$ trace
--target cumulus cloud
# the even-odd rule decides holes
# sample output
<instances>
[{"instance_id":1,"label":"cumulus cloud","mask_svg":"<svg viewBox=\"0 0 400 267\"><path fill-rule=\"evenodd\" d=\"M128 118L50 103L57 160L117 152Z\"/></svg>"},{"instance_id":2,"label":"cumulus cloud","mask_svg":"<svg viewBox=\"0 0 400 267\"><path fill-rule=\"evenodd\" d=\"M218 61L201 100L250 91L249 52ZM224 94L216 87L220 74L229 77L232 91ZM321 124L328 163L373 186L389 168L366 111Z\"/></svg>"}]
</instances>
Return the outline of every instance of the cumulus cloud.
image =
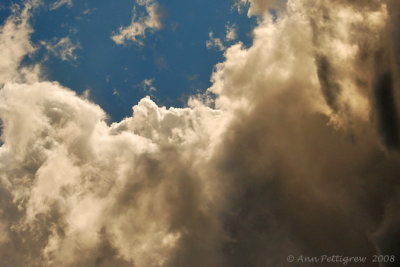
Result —
<instances>
[{"instance_id":1,"label":"cumulus cloud","mask_svg":"<svg viewBox=\"0 0 400 267\"><path fill-rule=\"evenodd\" d=\"M224 61L216 65L212 77L212 85L204 96L191 98L186 108L160 108L148 97L133 106L133 114L119 122L107 124L106 114L100 107L57 83L39 80L16 80L6 74L0 93L0 118L2 122L2 143L0 150L0 228L0 266L130 266L199 267L288 266L287 255L341 255L346 256L399 255L400 159L398 143L399 135L399 83L395 21L397 2L335 0L327 1L289 0L276 22L267 14L261 15L251 47L245 48L239 43L226 49ZM14 28L25 12L16 12L7 22ZM14 73L20 73L19 64L25 50L14 57ZM28 44L28 34L14 41ZM215 94L214 109L209 104L209 94ZM256 8L258 1L251 1L251 8Z\"/></svg>"},{"instance_id":2,"label":"cumulus cloud","mask_svg":"<svg viewBox=\"0 0 400 267\"><path fill-rule=\"evenodd\" d=\"M398 230L394 225L399 218L393 210L398 208L398 133L398 88L394 85L398 79L392 53L398 49L388 42L391 38L388 28L388 6L381 2L323 1L317 3L308 1L288 1L286 10L275 24L267 14L255 30L253 47L246 49L237 44L226 50L226 61L216 66L211 90L218 95L217 106L224 109L235 107L240 110L238 119L221 150L222 170L229 173L225 188L230 188L231 205L225 223L232 239L226 246L232 252L228 266L285 266L285 255L320 255L324 254L369 255L379 252L399 255ZM377 236L383 243L375 242Z\"/></svg>"},{"instance_id":3,"label":"cumulus cloud","mask_svg":"<svg viewBox=\"0 0 400 267\"><path fill-rule=\"evenodd\" d=\"M144 45L142 40L145 36L147 31L151 33L162 28L161 18L161 14L158 3L153 0L137 0L133 12L133 17L130 25L125 27L121 26L117 32L113 33L111 37L114 42L119 45L123 44L127 41L132 41L137 44ZM136 11L136 6L144 6L146 10L147 15L137 16Z\"/></svg>"},{"instance_id":4,"label":"cumulus cloud","mask_svg":"<svg viewBox=\"0 0 400 267\"><path fill-rule=\"evenodd\" d=\"M20 237L24 236L41 252L33 259L38 262L61 266L73 266L78 261L94 262L99 255L92 257L103 237L118 253L119 257L138 266L160 266L167 262L181 240L186 238L185 228L190 227L192 222L179 221L185 213L189 214L204 205L207 198L206 188L198 190L202 182L192 168L198 169L210 155L209 146L213 144L212 136L217 137L219 112L195 103L188 109L171 109L159 108L149 99L144 99L134 106L134 115L121 122L106 126L104 112L97 106L54 83L43 82L32 84L8 84L1 90L1 117L3 121L3 145L0 154L2 159L7 159L7 165L3 160L1 168L4 181L11 193L12 201L23 213L15 230ZM205 206L199 211L208 220L209 207ZM188 193L185 203L178 204L175 200ZM31 164L26 171L15 169ZM37 242L34 235L40 235ZM30 164L26 160L32 157Z\"/></svg>"}]
</instances>

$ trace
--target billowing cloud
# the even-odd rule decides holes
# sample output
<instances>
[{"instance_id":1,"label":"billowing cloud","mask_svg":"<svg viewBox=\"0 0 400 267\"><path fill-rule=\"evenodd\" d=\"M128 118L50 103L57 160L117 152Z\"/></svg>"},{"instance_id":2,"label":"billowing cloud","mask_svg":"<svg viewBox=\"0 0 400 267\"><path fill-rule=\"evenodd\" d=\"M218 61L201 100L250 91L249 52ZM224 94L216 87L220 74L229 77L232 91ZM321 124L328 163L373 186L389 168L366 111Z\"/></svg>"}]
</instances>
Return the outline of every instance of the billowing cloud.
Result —
<instances>
[{"instance_id":1,"label":"billowing cloud","mask_svg":"<svg viewBox=\"0 0 400 267\"><path fill-rule=\"evenodd\" d=\"M198 267L289 266L287 255L304 256L334 255L370 257L375 254L399 256L400 163L399 150L399 81L396 19L396 2L335 0L328 1L288 0L275 22L267 13L259 13L259 25L255 28L253 44L247 49L239 43L226 49L224 61L216 65L208 93L191 98L186 108L160 108L148 97L133 106L132 116L107 125L106 115L101 108L54 82L35 80L16 80L6 74L0 93L0 116L2 123L2 145L0 150L0 219L0 264L7 266L131 266ZM20 59L31 50L25 49L9 63L18 74ZM19 18L23 18L25 12L16 12L7 22L13 30ZM29 32L15 42L29 44ZM251 1L251 8L256 9L258 1Z\"/></svg>"},{"instance_id":2,"label":"billowing cloud","mask_svg":"<svg viewBox=\"0 0 400 267\"><path fill-rule=\"evenodd\" d=\"M3 121L3 146L1 152L2 164L3 183L12 193L12 200L25 214L19 218L19 226L15 225L15 232L31 240L28 246L34 246L41 250L34 260L43 257L47 263L69 266L82 257L89 251L95 251L103 236L125 261L136 262L137 266L157 266L166 260L184 234L180 221L173 222L181 212L192 212L191 208L197 208L197 200L207 193L194 190L201 182L192 168L203 163L200 159L210 157L208 149L213 142L210 138L216 134L219 112L194 104L192 109L160 109L149 99L143 99L134 109L134 116L107 127L104 112L98 107L53 83L42 82L33 84L8 84L1 90L1 117ZM177 206L174 200L188 191L194 191L188 197L187 202ZM182 167L169 166L171 157ZM28 170L15 170L29 163ZM39 236L44 242L35 241L35 234ZM32 157L33 162L24 162ZM92 255L87 255L93 261Z\"/></svg>"},{"instance_id":3,"label":"billowing cloud","mask_svg":"<svg viewBox=\"0 0 400 267\"><path fill-rule=\"evenodd\" d=\"M130 25L125 27L121 26L117 32L113 33L111 37L113 41L117 44L123 44L127 41L132 41L140 45L143 45L142 39L144 38L147 32L153 32L162 28L161 17L159 6L157 2L153 0L137 0L133 12L133 17ZM145 7L147 15L137 16L136 11L136 5Z\"/></svg>"},{"instance_id":4,"label":"billowing cloud","mask_svg":"<svg viewBox=\"0 0 400 267\"><path fill-rule=\"evenodd\" d=\"M377 0L362 4L349 1L288 1L285 13L274 23L268 14L255 30L253 47L246 49L237 44L226 50L226 61L217 65L211 90L218 95L217 106L226 109L234 107L239 110L236 124L232 125L217 158L224 173L229 173L224 188L229 188L228 197L231 201L224 223L232 239L225 247L231 252L227 266L286 266L286 255L371 255L375 253L399 255L399 233L395 225L399 219L394 210L398 210L399 185L398 126L398 76L393 54L398 48L391 45L390 19L387 5Z\"/></svg>"}]
</instances>

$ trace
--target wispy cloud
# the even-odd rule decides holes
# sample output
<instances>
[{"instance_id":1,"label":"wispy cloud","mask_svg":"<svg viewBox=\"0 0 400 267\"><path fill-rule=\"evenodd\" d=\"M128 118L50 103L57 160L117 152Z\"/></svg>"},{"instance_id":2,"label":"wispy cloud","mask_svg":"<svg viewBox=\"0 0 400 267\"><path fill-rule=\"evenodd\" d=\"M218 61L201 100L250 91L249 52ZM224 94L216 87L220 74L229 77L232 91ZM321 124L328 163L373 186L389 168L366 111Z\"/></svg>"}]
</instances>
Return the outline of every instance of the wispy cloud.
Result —
<instances>
[{"instance_id":1,"label":"wispy cloud","mask_svg":"<svg viewBox=\"0 0 400 267\"><path fill-rule=\"evenodd\" d=\"M72 4L72 0L58 0L56 1L50 5L50 10L54 10L59 8L64 5L68 5L66 6L71 7L73 3Z\"/></svg>"},{"instance_id":2,"label":"wispy cloud","mask_svg":"<svg viewBox=\"0 0 400 267\"><path fill-rule=\"evenodd\" d=\"M143 88L143 90L150 94L158 90L156 88L153 84L154 80L154 78L152 79L146 79L142 81L141 85Z\"/></svg>"},{"instance_id":3,"label":"wispy cloud","mask_svg":"<svg viewBox=\"0 0 400 267\"><path fill-rule=\"evenodd\" d=\"M145 36L147 31L151 33L162 28L161 16L158 3L152 0L137 0L133 12L133 17L130 25L125 27L121 26L117 32L113 33L111 37L113 41L117 44L123 44L127 41L132 41L137 44L144 45L142 40ZM147 15L138 16L136 10L136 5L145 7Z\"/></svg>"},{"instance_id":4,"label":"wispy cloud","mask_svg":"<svg viewBox=\"0 0 400 267\"><path fill-rule=\"evenodd\" d=\"M209 49L215 48L221 51L224 51L226 48L223 43L221 39L219 38L214 37L214 36L213 32L209 32L209 40L206 41L206 47Z\"/></svg>"},{"instance_id":5,"label":"wispy cloud","mask_svg":"<svg viewBox=\"0 0 400 267\"><path fill-rule=\"evenodd\" d=\"M27 3L24 8L22 8L16 5L12 6L12 13L10 17L6 19L4 25L0 26L0 86L9 81L20 81L26 79L32 78L32 76L27 74L31 72L26 70L27 66L23 67L26 71L21 72L20 63L24 57L35 52L35 48L30 40L30 36L33 30L29 22L31 15L32 8L36 5L35 1Z\"/></svg>"},{"instance_id":6,"label":"wispy cloud","mask_svg":"<svg viewBox=\"0 0 400 267\"><path fill-rule=\"evenodd\" d=\"M225 39L228 41L233 41L237 39L236 25L231 25L227 24L226 27L226 34Z\"/></svg>"},{"instance_id":7,"label":"wispy cloud","mask_svg":"<svg viewBox=\"0 0 400 267\"><path fill-rule=\"evenodd\" d=\"M55 56L60 58L61 60L65 61L69 61L73 62L77 61L78 57L75 52L75 50L80 48L80 44L76 43L74 44L68 36L62 38L57 41L49 42L42 41L41 44L50 52Z\"/></svg>"}]
</instances>

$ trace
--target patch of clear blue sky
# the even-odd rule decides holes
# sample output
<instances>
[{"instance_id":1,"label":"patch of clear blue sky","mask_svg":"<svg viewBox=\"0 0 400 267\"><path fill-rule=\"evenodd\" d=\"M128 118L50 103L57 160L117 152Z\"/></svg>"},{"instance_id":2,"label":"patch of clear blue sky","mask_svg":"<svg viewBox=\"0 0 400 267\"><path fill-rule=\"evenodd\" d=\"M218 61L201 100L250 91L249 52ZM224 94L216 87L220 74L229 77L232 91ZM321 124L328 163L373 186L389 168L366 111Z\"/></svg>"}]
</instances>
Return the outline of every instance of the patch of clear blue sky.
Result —
<instances>
[{"instance_id":1,"label":"patch of clear blue sky","mask_svg":"<svg viewBox=\"0 0 400 267\"><path fill-rule=\"evenodd\" d=\"M116 45L109 36L121 26L127 26L131 23L134 0L123 0L111 1L107 0L85 1L73 0L72 8L65 5L51 12L48 7L53 1L43 1L44 5L35 11L32 20L34 31L31 41L39 47L39 41L50 41L69 36L72 42L81 44L75 52L79 59L75 62L63 61L42 48L31 58L25 61L41 61L47 78L56 81L80 94L86 89L90 89L90 99L101 106L109 114L112 121L117 121L132 114L131 107L143 97L149 94L159 105L183 107L188 97L199 92L204 92L210 85L210 78L214 65L223 60L223 53L215 49L207 49L206 44L210 30L214 33L214 37L224 39L227 24L236 24L238 39L248 47L251 43L251 29L256 25L256 20L247 18L246 11L240 14L233 8L233 0L179 0L159 1L163 15L163 29L152 34L147 31L143 47L129 41L124 45ZM0 17L2 24L9 13L9 6L13 3L19 3L23 1L14 1L2 0L0 8ZM157 91L147 92L141 84L144 79L154 79L153 84ZM138 14L145 11L139 7Z\"/></svg>"}]
</instances>

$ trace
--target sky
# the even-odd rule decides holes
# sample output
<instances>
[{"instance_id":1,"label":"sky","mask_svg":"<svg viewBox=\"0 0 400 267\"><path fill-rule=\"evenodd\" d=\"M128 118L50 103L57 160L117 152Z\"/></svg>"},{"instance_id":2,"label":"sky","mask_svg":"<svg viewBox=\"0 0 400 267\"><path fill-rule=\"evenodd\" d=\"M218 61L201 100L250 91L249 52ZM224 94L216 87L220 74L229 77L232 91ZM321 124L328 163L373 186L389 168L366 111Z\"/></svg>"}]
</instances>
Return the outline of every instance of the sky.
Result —
<instances>
[{"instance_id":1,"label":"sky","mask_svg":"<svg viewBox=\"0 0 400 267\"><path fill-rule=\"evenodd\" d=\"M398 266L400 258L400 73L399 32L400 4L394 0L252 0L218 1L138 0L122 1L32 0L10 1L0 1L0 266L11 267L116 267L197 267L358 266Z\"/></svg>"},{"instance_id":2,"label":"sky","mask_svg":"<svg viewBox=\"0 0 400 267\"><path fill-rule=\"evenodd\" d=\"M26 62L41 62L43 75L50 81L56 81L80 94L89 89L90 99L103 107L112 121L118 121L132 113L132 104L149 94L159 105L183 107L191 95L202 93L211 86L210 77L214 65L223 59L223 48L211 44L210 32L214 39L219 39L223 47L241 41L247 46L251 44L251 29L256 23L255 18L249 19L244 11L240 12L233 8L232 0L218 1L192 1L172 0L167 4L155 2L144 4L130 0L121 1L42 1L41 5L34 10L30 22L34 30L31 37L32 45L38 49L32 59L26 59ZM133 20L140 23L144 18L150 17L145 6L156 6L159 26L155 28L145 26L142 33L135 38L127 38L118 43L111 38L118 33L121 26L127 28ZM7 1L1 6L0 16L3 23L10 13L10 5L21 2ZM226 39L227 31L231 31L231 37Z\"/></svg>"}]
</instances>

